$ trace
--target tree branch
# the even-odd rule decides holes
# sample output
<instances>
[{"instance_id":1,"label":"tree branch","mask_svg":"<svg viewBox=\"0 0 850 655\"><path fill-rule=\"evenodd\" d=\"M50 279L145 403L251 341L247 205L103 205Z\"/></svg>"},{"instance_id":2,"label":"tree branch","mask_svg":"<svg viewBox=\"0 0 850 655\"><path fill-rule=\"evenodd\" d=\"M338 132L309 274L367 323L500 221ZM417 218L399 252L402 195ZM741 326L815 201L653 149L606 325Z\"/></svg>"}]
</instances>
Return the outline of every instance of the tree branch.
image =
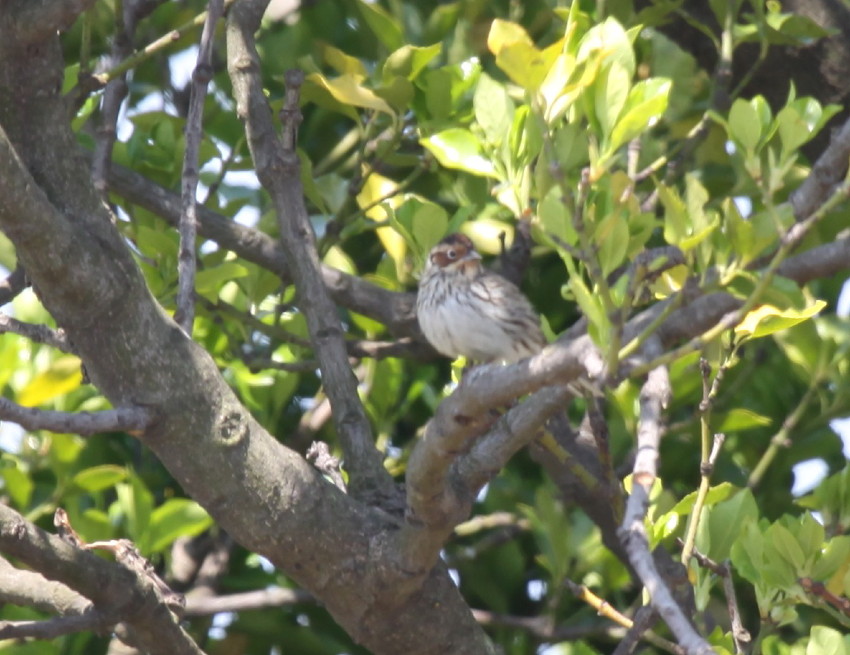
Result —
<instances>
[{"instance_id":1,"label":"tree branch","mask_svg":"<svg viewBox=\"0 0 850 655\"><path fill-rule=\"evenodd\" d=\"M414 336L424 343L415 317L415 294L390 291L360 278L322 264L321 274L330 295L337 304L370 317L387 326L391 333L397 336ZM288 259L279 243L260 231L234 222L203 206L198 206L199 234L241 257L281 276L284 282L292 280ZM180 197L137 173L114 162L109 171L110 190L162 218L174 227L179 224L180 208Z\"/></svg>"},{"instance_id":2,"label":"tree branch","mask_svg":"<svg viewBox=\"0 0 850 655\"><path fill-rule=\"evenodd\" d=\"M41 621L32 620L26 621L0 621L0 639L16 639L31 638L47 640L82 631L93 631L98 632L115 624L113 619L97 611L90 611L83 614L58 617Z\"/></svg>"},{"instance_id":3,"label":"tree branch","mask_svg":"<svg viewBox=\"0 0 850 655\"><path fill-rule=\"evenodd\" d=\"M565 385L579 377L594 378L602 373L598 353L588 336L567 343L559 342L548 347L535 357L509 366L490 365L478 367L465 375L455 392L441 403L410 456L406 476L407 504L404 524L398 534L399 566L409 572L411 584L433 566L446 539L456 525L467 517L478 489L521 447L528 444L551 415L563 406L570 394ZM510 404L519 397L549 385L556 385L512 409L487 438L483 437L499 419L497 409Z\"/></svg>"},{"instance_id":4,"label":"tree branch","mask_svg":"<svg viewBox=\"0 0 850 655\"><path fill-rule=\"evenodd\" d=\"M141 407L125 407L102 411L97 413L85 412L74 413L25 407L16 404L9 399L0 397L0 419L14 422L28 430L47 430L63 433L71 433L87 436L102 432L121 431L136 433L143 431L152 421L152 413Z\"/></svg>"},{"instance_id":5,"label":"tree branch","mask_svg":"<svg viewBox=\"0 0 850 655\"><path fill-rule=\"evenodd\" d=\"M253 36L258 27L266 2L243 2L233 7L228 22L228 64L239 116L244 123L257 175L272 198L277 213L283 246L296 287L300 307L304 314L322 373L322 382L332 406L334 422L345 454L351 492L356 496L395 497L395 485L382 463L382 457L375 447L370 425L357 391L357 382L349 366L342 327L323 281L313 231L305 205L297 152L297 125L301 119L299 102L302 73L291 71L287 74L287 90L281 114L284 119L282 138L278 140L259 74L259 60Z\"/></svg>"},{"instance_id":6,"label":"tree branch","mask_svg":"<svg viewBox=\"0 0 850 655\"><path fill-rule=\"evenodd\" d=\"M7 13L18 29L21 41L31 43L42 39L57 32L68 30L79 15L94 5L96 0L11 0L4 3L3 12Z\"/></svg>"},{"instance_id":7,"label":"tree branch","mask_svg":"<svg viewBox=\"0 0 850 655\"><path fill-rule=\"evenodd\" d=\"M194 294L196 263L195 245L197 226L197 189L199 173L198 167L202 130L203 107L212 73L212 47L215 27L223 11L223 0L210 0L201 36L196 65L192 76L189 106L185 129L185 145L181 184L181 212L179 225L178 280L175 320L190 337L194 320Z\"/></svg>"},{"instance_id":8,"label":"tree branch","mask_svg":"<svg viewBox=\"0 0 850 655\"><path fill-rule=\"evenodd\" d=\"M656 478L656 466L658 458L658 449L662 432L662 412L669 399L671 391L668 373L665 367L657 367L650 372L640 394L640 414L638 426L637 449L632 481L632 491L629 497L624 518L619 533L631 564L650 594L652 606L666 622L676 636L679 643L689 655L708 655L714 652L707 642L696 632L668 589L656 567L651 554L644 526L644 520L649 503L649 493ZM656 357L663 351L660 339L654 338L647 343L648 359Z\"/></svg>"},{"instance_id":9,"label":"tree branch","mask_svg":"<svg viewBox=\"0 0 850 655\"><path fill-rule=\"evenodd\" d=\"M279 607L302 603L315 603L315 598L306 591L276 587L268 589L208 597L187 596L186 616L200 616L214 614L222 612L236 612L274 607Z\"/></svg>"},{"instance_id":10,"label":"tree branch","mask_svg":"<svg viewBox=\"0 0 850 655\"><path fill-rule=\"evenodd\" d=\"M16 568L4 558L0 556L0 601L22 606L30 606L44 612L57 613L61 615L80 615L92 609L92 602L60 582L49 580L37 572Z\"/></svg>"},{"instance_id":11,"label":"tree branch","mask_svg":"<svg viewBox=\"0 0 850 655\"><path fill-rule=\"evenodd\" d=\"M201 655L203 653L180 626L177 620L163 602L158 589L149 579L135 575L125 567L98 557L36 527L10 508L0 503L0 551L16 557L48 578L61 582L93 601L96 608L103 608L105 623L125 622L136 642L153 654Z\"/></svg>"},{"instance_id":12,"label":"tree branch","mask_svg":"<svg viewBox=\"0 0 850 655\"><path fill-rule=\"evenodd\" d=\"M798 221L803 220L814 212L832 192L833 188L846 174L850 157L850 120L847 120L840 129L833 133L829 145L818 158L809 174L800 186L791 194L789 201L794 210L794 214Z\"/></svg>"},{"instance_id":13,"label":"tree branch","mask_svg":"<svg viewBox=\"0 0 850 655\"><path fill-rule=\"evenodd\" d=\"M0 334L8 332L19 335L37 343L41 343L52 347L66 353L74 352L63 329L54 330L46 325L32 324L23 322L4 314L0 313Z\"/></svg>"}]
</instances>

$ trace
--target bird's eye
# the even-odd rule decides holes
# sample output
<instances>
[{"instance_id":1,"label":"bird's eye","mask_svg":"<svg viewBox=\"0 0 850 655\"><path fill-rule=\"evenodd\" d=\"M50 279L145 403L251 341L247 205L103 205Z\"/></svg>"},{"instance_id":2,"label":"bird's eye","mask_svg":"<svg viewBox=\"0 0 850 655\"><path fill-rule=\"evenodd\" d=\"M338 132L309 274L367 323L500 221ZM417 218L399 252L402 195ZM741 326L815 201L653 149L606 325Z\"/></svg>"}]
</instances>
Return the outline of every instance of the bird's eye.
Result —
<instances>
[{"instance_id":1,"label":"bird's eye","mask_svg":"<svg viewBox=\"0 0 850 655\"><path fill-rule=\"evenodd\" d=\"M457 252L453 249L449 249L446 253L447 257L451 260L453 260L457 258Z\"/></svg>"}]
</instances>

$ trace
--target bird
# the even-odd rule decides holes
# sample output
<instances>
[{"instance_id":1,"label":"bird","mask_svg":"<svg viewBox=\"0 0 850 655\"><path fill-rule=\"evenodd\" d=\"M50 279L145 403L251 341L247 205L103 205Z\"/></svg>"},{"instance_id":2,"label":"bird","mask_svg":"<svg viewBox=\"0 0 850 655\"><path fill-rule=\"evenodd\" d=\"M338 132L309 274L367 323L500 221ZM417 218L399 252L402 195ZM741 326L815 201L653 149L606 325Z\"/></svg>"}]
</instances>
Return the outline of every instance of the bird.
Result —
<instances>
[{"instance_id":1,"label":"bird","mask_svg":"<svg viewBox=\"0 0 850 655\"><path fill-rule=\"evenodd\" d=\"M462 356L477 363L505 362L512 363L540 352L547 342L540 325L540 318L529 301L516 285L500 275L484 268L480 256L469 237L458 232L447 236L431 249L419 283L417 299L417 314L420 327L427 340L439 353L452 359Z\"/></svg>"}]
</instances>

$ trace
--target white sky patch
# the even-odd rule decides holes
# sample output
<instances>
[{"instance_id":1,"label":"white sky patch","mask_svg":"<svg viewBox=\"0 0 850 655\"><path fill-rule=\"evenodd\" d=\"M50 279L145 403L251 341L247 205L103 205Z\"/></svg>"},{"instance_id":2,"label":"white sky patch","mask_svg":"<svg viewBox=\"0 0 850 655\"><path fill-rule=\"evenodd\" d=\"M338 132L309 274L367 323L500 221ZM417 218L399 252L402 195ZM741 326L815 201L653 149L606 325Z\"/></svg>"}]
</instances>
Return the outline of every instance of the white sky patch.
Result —
<instances>
[{"instance_id":1,"label":"white sky patch","mask_svg":"<svg viewBox=\"0 0 850 655\"><path fill-rule=\"evenodd\" d=\"M175 88L183 88L190 82L197 60L199 47L197 45L193 45L173 55L169 59L169 65L172 83Z\"/></svg>"},{"instance_id":2,"label":"white sky patch","mask_svg":"<svg viewBox=\"0 0 850 655\"><path fill-rule=\"evenodd\" d=\"M537 579L528 581L526 588L526 592L529 599L536 602L542 600L546 595L548 588L547 583L542 580Z\"/></svg>"},{"instance_id":3,"label":"white sky patch","mask_svg":"<svg viewBox=\"0 0 850 655\"><path fill-rule=\"evenodd\" d=\"M235 613L231 612L224 612L214 615L212 624L209 630L209 636L214 639L221 640L225 638L226 634L226 628L232 624L236 617Z\"/></svg>"},{"instance_id":4,"label":"white sky patch","mask_svg":"<svg viewBox=\"0 0 850 655\"><path fill-rule=\"evenodd\" d=\"M807 493L819 485L822 480L826 477L829 471L827 463L822 459L818 458L804 461L797 464L793 467L794 481L791 492L793 496L798 497Z\"/></svg>"},{"instance_id":5,"label":"white sky patch","mask_svg":"<svg viewBox=\"0 0 850 655\"><path fill-rule=\"evenodd\" d=\"M752 212L752 202L749 197L741 196L733 197L733 201L741 215L745 218L749 217Z\"/></svg>"},{"instance_id":6,"label":"white sky patch","mask_svg":"<svg viewBox=\"0 0 850 655\"><path fill-rule=\"evenodd\" d=\"M846 417L832 420L830 426L841 438L843 442L843 453L846 459L850 459L850 417Z\"/></svg>"},{"instance_id":7,"label":"white sky patch","mask_svg":"<svg viewBox=\"0 0 850 655\"><path fill-rule=\"evenodd\" d=\"M838 298L836 310L837 317L846 318L850 317L850 278L844 284Z\"/></svg>"}]
</instances>

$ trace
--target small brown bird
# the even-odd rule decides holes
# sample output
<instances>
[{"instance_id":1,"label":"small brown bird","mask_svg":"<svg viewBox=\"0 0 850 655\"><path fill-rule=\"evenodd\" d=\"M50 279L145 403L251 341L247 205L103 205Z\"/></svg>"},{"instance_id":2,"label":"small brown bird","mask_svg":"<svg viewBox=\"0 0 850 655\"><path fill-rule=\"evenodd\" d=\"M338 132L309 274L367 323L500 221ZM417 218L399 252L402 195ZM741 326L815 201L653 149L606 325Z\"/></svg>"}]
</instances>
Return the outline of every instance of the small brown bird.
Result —
<instances>
[{"instance_id":1,"label":"small brown bird","mask_svg":"<svg viewBox=\"0 0 850 655\"><path fill-rule=\"evenodd\" d=\"M483 268L480 257L469 238L461 234L453 234L446 237L431 250L424 272L420 280L417 302L418 320L423 333L434 348L442 354L452 358L462 355L477 362L514 361L536 354L548 343L541 329L539 318L528 300L514 284L501 276Z\"/></svg>"}]
</instances>

